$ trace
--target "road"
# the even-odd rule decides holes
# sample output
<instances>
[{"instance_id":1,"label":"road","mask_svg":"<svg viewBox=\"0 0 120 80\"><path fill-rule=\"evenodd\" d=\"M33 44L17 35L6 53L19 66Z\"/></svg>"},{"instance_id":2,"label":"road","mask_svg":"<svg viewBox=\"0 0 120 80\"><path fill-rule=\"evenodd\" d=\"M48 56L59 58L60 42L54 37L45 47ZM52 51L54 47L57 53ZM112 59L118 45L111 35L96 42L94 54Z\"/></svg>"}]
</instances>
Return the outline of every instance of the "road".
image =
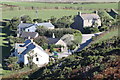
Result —
<instances>
[{"instance_id":1,"label":"road","mask_svg":"<svg viewBox=\"0 0 120 80\"><path fill-rule=\"evenodd\" d=\"M88 43L91 43L93 35L94 36L96 36L102 33L103 32L98 32L100 33L90 34L82 34L82 41L80 45L78 47L74 52L78 52L82 50L84 48L90 44ZM58 58L66 57L72 54L71 52L66 52L58 54Z\"/></svg>"}]
</instances>

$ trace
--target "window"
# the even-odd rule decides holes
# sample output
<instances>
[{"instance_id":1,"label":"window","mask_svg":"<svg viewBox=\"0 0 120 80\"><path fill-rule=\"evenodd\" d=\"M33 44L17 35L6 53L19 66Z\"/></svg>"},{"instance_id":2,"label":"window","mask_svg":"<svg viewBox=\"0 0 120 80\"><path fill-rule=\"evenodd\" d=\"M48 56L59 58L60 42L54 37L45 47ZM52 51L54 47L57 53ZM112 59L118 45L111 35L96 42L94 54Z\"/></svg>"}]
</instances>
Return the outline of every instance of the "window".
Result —
<instances>
[{"instance_id":1,"label":"window","mask_svg":"<svg viewBox=\"0 0 120 80\"><path fill-rule=\"evenodd\" d=\"M37 56L37 52L35 56L36 58Z\"/></svg>"},{"instance_id":2,"label":"window","mask_svg":"<svg viewBox=\"0 0 120 80\"><path fill-rule=\"evenodd\" d=\"M39 58L36 58L36 61L39 61Z\"/></svg>"}]
</instances>

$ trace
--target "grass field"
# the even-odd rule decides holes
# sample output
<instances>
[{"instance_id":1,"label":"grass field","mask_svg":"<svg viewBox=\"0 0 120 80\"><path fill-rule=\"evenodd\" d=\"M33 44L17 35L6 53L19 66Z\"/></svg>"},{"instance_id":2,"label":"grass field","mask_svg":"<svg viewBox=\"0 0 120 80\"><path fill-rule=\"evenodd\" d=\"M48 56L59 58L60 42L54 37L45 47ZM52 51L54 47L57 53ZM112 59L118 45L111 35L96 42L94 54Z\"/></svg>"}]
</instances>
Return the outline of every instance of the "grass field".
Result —
<instances>
[{"instance_id":1,"label":"grass field","mask_svg":"<svg viewBox=\"0 0 120 80\"><path fill-rule=\"evenodd\" d=\"M118 29L116 29L108 32L97 40L96 39L95 43L98 43L105 40L112 38L114 36L118 36Z\"/></svg>"},{"instance_id":2,"label":"grass field","mask_svg":"<svg viewBox=\"0 0 120 80\"><path fill-rule=\"evenodd\" d=\"M20 6L27 7L32 7L30 6L39 7L77 7L90 8L97 8L95 9L100 8L112 8L117 9L118 7L118 3L97 3L83 4L79 4L81 3L77 4L63 3L46 3L32 2L0 2L1 3L7 4Z\"/></svg>"},{"instance_id":3,"label":"grass field","mask_svg":"<svg viewBox=\"0 0 120 80\"><path fill-rule=\"evenodd\" d=\"M104 9L102 8L106 9L110 8L110 9L112 8L117 9L118 7L118 3L97 3L83 4L79 4L81 3L77 4L63 3L47 3L31 2L0 2L0 4L4 3L5 4L16 5L20 7L22 7L21 10L16 9L12 10L9 10L11 9L7 7L7 11L6 9L5 11L3 7L2 14L2 19L10 19L16 16L19 17L22 15L29 15L32 19L35 18L36 18L35 10L31 10L30 8L30 10L26 9L27 10L23 9L26 7L30 7L31 8L32 6L42 8L46 8L44 7L48 8L61 7L61 8L64 7L72 7L76 8L78 7L82 7L83 10L80 12L85 13L89 13L93 12L93 8L94 9L102 9L100 8ZM78 11L79 11L81 10L77 10L69 9L70 10L62 9L40 9L42 10L38 10L38 17L44 20L51 18L51 16L53 16L57 18L59 18L63 16L65 16L76 15ZM91 9L92 9L92 10L88 10Z\"/></svg>"},{"instance_id":4,"label":"grass field","mask_svg":"<svg viewBox=\"0 0 120 80\"><path fill-rule=\"evenodd\" d=\"M59 18L63 16L77 15L78 10L67 10L59 9L61 10L49 9L42 9L44 10L39 10L38 13L38 17L44 20L51 18L51 16L53 16L57 18ZM16 16L16 17L20 17L22 15L29 15L32 19L37 17L36 16L35 10L10 10L12 11L8 10L7 11L3 11L2 14L2 18L5 19L10 19ZM84 13L89 13L93 11L80 11Z\"/></svg>"}]
</instances>

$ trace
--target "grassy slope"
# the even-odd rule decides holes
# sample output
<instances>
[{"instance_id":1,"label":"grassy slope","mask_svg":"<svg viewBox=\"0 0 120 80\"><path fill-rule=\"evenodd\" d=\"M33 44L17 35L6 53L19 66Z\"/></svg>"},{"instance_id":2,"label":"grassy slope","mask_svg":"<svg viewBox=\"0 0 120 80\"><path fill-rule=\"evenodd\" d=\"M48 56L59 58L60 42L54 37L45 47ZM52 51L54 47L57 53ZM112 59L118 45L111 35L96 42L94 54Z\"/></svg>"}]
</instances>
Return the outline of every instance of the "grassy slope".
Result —
<instances>
[{"instance_id":1,"label":"grassy slope","mask_svg":"<svg viewBox=\"0 0 120 80\"><path fill-rule=\"evenodd\" d=\"M57 63L50 64L46 67L41 69L34 73L29 76L31 78L49 79L58 79L60 76L60 78L64 76L64 78L69 76L71 78L75 79L77 75L78 79L79 79L83 78L84 80L85 76L87 76L93 78L93 74L98 71L102 72L99 70L105 70L105 68L101 65L107 66L107 68L110 68L109 64L113 61L115 60L115 61L117 60L116 57L120 57L119 55L118 55L120 51L119 46L120 45L114 45L119 43L120 38L116 38L114 37L110 39L99 44L95 44L92 46L76 54L76 53L73 55L66 58L64 58L58 61L55 62ZM71 72L71 67L72 69L73 74L69 73ZM108 44L111 43L110 46L107 46L107 43ZM88 67L89 65L90 69L88 69ZM109 76L109 74L105 75L108 76ZM102 44L105 42L106 44ZM81 67L79 66L80 64L81 66ZM89 70L85 71L87 69ZM113 66L112 64L111 66ZM67 72L68 70L68 74ZM115 39L117 40L114 40ZM115 69L115 66L114 67ZM99 68L100 67L102 68ZM74 71L75 70L77 71Z\"/></svg>"},{"instance_id":2,"label":"grassy slope","mask_svg":"<svg viewBox=\"0 0 120 80\"><path fill-rule=\"evenodd\" d=\"M104 41L112 38L112 37L114 37L114 36L118 36L118 30L117 29L113 30L108 33L104 34L102 37L100 36L101 38L97 39L95 43L98 43L102 41ZM68 58L65 58L70 60L71 58L74 59L74 55L73 56L69 56ZM33 75L32 76L30 75L30 78L36 75L37 76L36 74L37 72L36 73L33 73ZM71 63L67 64L66 62L65 64L62 65L65 65L66 64L66 65L69 65ZM65 59L59 61L64 62ZM107 64L104 62L104 64ZM50 66L48 66L48 69ZM75 76L77 72L75 73ZM52 68L49 68L52 69ZM49 75L47 76L48 77ZM41 71L40 71L42 73ZM87 52L87 51L86 51ZM79 53L80 54L80 53ZM114 54L114 53L113 53ZM56 63L57 64L57 63ZM59 63L58 64L59 64ZM77 64L76 64L77 65ZM54 66L55 67L55 66ZM61 69L61 68L60 69ZM41 69L40 69L41 70ZM39 72L39 71L38 71ZM74 72L74 71L73 71ZM39 75L40 76L40 75ZM41 75L42 76L42 75ZM75 77L74 78L75 78Z\"/></svg>"},{"instance_id":3,"label":"grassy slope","mask_svg":"<svg viewBox=\"0 0 120 80\"><path fill-rule=\"evenodd\" d=\"M114 29L116 30L112 30L108 32L107 31L104 35L103 33L103 36L99 37L100 38L96 40L95 43L98 43L105 40L112 38L114 36L118 36L118 29Z\"/></svg>"}]
</instances>

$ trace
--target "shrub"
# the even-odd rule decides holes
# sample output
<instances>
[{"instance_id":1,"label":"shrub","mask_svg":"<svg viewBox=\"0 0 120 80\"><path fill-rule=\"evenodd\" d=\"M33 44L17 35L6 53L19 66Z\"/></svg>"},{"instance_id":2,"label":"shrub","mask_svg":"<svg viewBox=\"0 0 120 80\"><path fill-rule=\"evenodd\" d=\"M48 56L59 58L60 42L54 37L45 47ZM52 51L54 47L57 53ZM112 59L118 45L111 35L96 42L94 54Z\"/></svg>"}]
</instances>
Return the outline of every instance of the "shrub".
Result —
<instances>
[{"instance_id":1,"label":"shrub","mask_svg":"<svg viewBox=\"0 0 120 80\"><path fill-rule=\"evenodd\" d=\"M38 32L40 36L52 37L53 33L54 33L56 38L61 38L63 35L68 34L72 34L77 32L79 32L73 29L67 28L58 28L53 30L42 28L38 28L36 31ZM81 33L80 30L79 33Z\"/></svg>"},{"instance_id":2,"label":"shrub","mask_svg":"<svg viewBox=\"0 0 120 80\"><path fill-rule=\"evenodd\" d=\"M34 42L35 42L39 45L42 46L49 41L48 40L45 36L40 36L36 38L35 37Z\"/></svg>"},{"instance_id":3,"label":"shrub","mask_svg":"<svg viewBox=\"0 0 120 80\"><path fill-rule=\"evenodd\" d=\"M83 33L86 34L96 33L100 31L99 30L97 27L85 27Z\"/></svg>"},{"instance_id":4,"label":"shrub","mask_svg":"<svg viewBox=\"0 0 120 80\"><path fill-rule=\"evenodd\" d=\"M105 26L101 26L99 29L99 31L108 31L109 27L104 25Z\"/></svg>"},{"instance_id":5,"label":"shrub","mask_svg":"<svg viewBox=\"0 0 120 80\"><path fill-rule=\"evenodd\" d=\"M22 43L26 40L25 39L20 37L16 37L10 36L9 38L11 42L16 43Z\"/></svg>"}]
</instances>

